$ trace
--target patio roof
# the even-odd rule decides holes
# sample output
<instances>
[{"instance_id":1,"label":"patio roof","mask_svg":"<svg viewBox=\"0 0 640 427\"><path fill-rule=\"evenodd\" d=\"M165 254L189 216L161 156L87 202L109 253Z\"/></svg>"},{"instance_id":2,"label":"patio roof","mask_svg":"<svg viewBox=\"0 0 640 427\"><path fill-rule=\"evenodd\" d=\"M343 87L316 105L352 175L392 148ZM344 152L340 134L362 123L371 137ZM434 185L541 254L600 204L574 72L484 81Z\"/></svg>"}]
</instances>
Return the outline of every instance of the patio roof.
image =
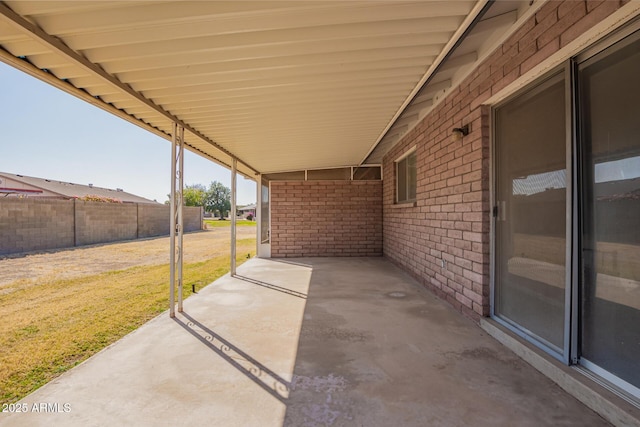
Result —
<instances>
[{"instance_id":1,"label":"patio roof","mask_svg":"<svg viewBox=\"0 0 640 427\"><path fill-rule=\"evenodd\" d=\"M238 172L253 179L259 173L353 165L379 163L380 155L369 156L382 140L386 149L400 135L417 122L436 99L455 83L455 73L479 60L484 42L491 39L486 29L495 30L514 23L518 8L528 7L526 2L452 1L408 1L313 1L117 2L69 1L35 2L0 1L0 59L79 97L170 140L173 121L184 126L187 148L230 168L233 158L239 159ZM452 52L482 18L484 32L460 51ZM485 14L490 4L493 14ZM449 67L441 67L447 58Z\"/></svg>"}]
</instances>

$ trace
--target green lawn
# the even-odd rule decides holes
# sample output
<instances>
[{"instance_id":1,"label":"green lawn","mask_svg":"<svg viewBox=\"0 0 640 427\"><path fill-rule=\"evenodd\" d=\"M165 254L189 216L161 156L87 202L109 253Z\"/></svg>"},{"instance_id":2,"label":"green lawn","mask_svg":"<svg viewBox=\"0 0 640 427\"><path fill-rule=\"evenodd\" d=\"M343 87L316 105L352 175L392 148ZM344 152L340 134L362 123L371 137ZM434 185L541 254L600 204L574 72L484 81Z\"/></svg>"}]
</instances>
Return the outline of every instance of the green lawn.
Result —
<instances>
[{"instance_id":1,"label":"green lawn","mask_svg":"<svg viewBox=\"0 0 640 427\"><path fill-rule=\"evenodd\" d=\"M141 266L76 278L45 280L34 286L19 280L3 288L4 292L0 294L0 318L4 319L0 334L0 404L15 402L140 326L157 315L168 309L169 269L168 265ZM200 262L185 263L183 269L183 290L185 298L191 295L192 283L199 290L229 271L230 259L228 255ZM255 254L255 239L239 239L237 249L237 259L238 265Z\"/></svg>"}]
</instances>

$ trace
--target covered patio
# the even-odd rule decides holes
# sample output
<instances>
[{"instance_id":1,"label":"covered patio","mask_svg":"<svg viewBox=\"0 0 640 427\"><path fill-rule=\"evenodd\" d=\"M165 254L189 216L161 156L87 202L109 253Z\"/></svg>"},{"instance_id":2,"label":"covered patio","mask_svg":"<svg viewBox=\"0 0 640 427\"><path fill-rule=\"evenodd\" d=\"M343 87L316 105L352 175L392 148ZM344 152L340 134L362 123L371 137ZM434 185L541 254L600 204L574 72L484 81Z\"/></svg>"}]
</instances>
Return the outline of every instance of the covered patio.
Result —
<instances>
[{"instance_id":1,"label":"covered patio","mask_svg":"<svg viewBox=\"0 0 640 427\"><path fill-rule=\"evenodd\" d=\"M640 266L633 256L640 244L637 210L640 178L637 118L640 85L626 87L619 82L635 82L640 68L640 2L628 1L476 1L212 2L0 2L0 60L171 141L171 314L158 318L24 400L28 403L70 404L72 411L53 415L60 425L140 424L231 425L597 425L608 421L618 425L640 425L640 378L637 367L640 344ZM258 257L235 270L235 218L232 222L231 274L182 304L182 202L184 149L231 169L233 213L237 173L257 182ZM598 66L611 72L593 99L602 103L603 130L580 128L592 122L582 87ZM609 233L599 235L579 221L595 212L590 196L613 213L600 219ZM31 413L3 416L2 425L51 424L52 414ZM488 331L579 399L580 403L487 335ZM609 181L596 180L596 167L621 172Z\"/></svg>"},{"instance_id":2,"label":"covered patio","mask_svg":"<svg viewBox=\"0 0 640 427\"><path fill-rule=\"evenodd\" d=\"M167 315L160 316L20 402L29 406L30 413L1 414L1 426L85 426L102 425L339 426L343 425L464 426L605 425L609 424L499 343L383 258L368 258L308 258L283 261L252 259L238 268L236 277L225 276L184 302L184 311L172 319ZM30 410L43 404L41 412Z\"/></svg>"}]
</instances>

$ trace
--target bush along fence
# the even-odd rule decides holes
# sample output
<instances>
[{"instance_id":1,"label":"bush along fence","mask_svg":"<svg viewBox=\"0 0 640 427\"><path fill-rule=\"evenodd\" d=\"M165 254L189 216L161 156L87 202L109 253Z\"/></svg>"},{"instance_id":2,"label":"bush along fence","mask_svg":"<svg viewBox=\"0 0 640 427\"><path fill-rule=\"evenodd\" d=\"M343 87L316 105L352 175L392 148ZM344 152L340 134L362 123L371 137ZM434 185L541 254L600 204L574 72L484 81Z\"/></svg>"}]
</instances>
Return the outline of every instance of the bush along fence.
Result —
<instances>
[{"instance_id":1,"label":"bush along fence","mask_svg":"<svg viewBox=\"0 0 640 427\"><path fill-rule=\"evenodd\" d=\"M0 255L40 250L63 248L167 235L170 231L170 207L167 205L139 203L108 203L93 201L76 200L0 198ZM183 214L184 232L202 230L203 216L201 207L184 207Z\"/></svg>"}]
</instances>

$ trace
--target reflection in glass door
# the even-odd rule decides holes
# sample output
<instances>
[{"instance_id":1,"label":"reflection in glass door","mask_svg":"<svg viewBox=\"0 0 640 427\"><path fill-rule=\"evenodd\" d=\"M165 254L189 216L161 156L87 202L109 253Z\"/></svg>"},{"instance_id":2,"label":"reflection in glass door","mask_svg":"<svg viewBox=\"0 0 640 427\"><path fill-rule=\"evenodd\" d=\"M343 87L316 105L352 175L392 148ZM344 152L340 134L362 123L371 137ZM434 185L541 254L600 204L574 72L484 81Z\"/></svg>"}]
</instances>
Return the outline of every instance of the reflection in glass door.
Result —
<instances>
[{"instance_id":1,"label":"reflection in glass door","mask_svg":"<svg viewBox=\"0 0 640 427\"><path fill-rule=\"evenodd\" d=\"M617 33L618 40L604 41L565 65L565 70L495 108L493 291L493 315L501 322L558 358L582 365L640 403L640 77L640 21Z\"/></svg>"},{"instance_id":2,"label":"reflection in glass door","mask_svg":"<svg viewBox=\"0 0 640 427\"><path fill-rule=\"evenodd\" d=\"M582 131L581 146L583 150L582 252L581 363L635 395L640 387L640 69L640 41L622 42L580 65L579 75Z\"/></svg>"},{"instance_id":3,"label":"reflection in glass door","mask_svg":"<svg viewBox=\"0 0 640 427\"><path fill-rule=\"evenodd\" d=\"M566 240L567 178L566 167L565 74L560 73L528 92L495 109L495 182L496 186L495 237L495 287L494 312L497 317L560 355L565 355Z\"/></svg>"}]
</instances>

